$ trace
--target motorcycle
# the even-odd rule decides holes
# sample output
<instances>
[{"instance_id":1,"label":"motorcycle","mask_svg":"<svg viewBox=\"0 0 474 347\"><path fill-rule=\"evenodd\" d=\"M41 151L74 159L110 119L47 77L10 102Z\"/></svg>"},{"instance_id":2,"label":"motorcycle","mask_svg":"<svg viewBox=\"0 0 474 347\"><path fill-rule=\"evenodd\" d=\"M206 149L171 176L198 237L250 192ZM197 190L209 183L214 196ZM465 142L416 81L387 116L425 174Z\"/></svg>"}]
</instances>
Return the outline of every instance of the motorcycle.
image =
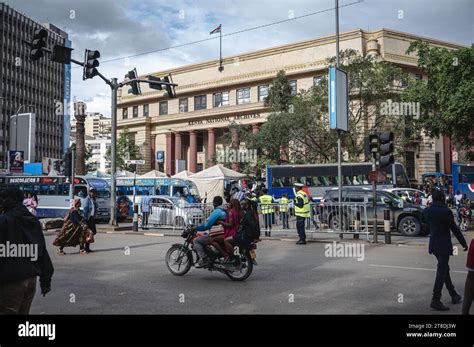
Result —
<instances>
[{"instance_id":1,"label":"motorcycle","mask_svg":"<svg viewBox=\"0 0 474 347\"><path fill-rule=\"evenodd\" d=\"M223 273L233 281L244 281L251 275L254 265L258 265L255 260L256 256L256 243L251 243L248 249L242 249L238 246L234 247L234 260L231 262L225 262L224 257L216 248L211 245L205 246L205 251L209 259L209 264L201 268L211 271L217 271ZM168 269L173 275L179 276L183 276L190 270L192 266L196 266L199 260L199 256L194 248L194 240L198 237L203 235L202 233L195 231L192 225L187 225L181 235L185 240L183 244L173 244L167 252L165 257L165 261Z\"/></svg>"},{"instance_id":2,"label":"motorcycle","mask_svg":"<svg viewBox=\"0 0 474 347\"><path fill-rule=\"evenodd\" d=\"M470 211L465 207L461 207L460 210L460 216L459 227L462 232L464 232L468 230L470 226L472 221L472 217Z\"/></svg>"}]
</instances>

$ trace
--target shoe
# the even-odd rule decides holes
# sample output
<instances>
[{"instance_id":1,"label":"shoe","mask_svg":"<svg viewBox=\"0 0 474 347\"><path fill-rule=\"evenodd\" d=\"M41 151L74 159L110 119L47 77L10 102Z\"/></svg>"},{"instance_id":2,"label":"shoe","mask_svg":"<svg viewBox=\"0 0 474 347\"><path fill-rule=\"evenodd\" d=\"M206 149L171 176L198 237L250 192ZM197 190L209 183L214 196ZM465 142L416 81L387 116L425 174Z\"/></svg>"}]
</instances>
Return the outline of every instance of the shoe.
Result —
<instances>
[{"instance_id":1,"label":"shoe","mask_svg":"<svg viewBox=\"0 0 474 347\"><path fill-rule=\"evenodd\" d=\"M448 311L449 309L450 308L446 306L440 301L432 301L430 307L435 310L440 311Z\"/></svg>"},{"instance_id":2,"label":"shoe","mask_svg":"<svg viewBox=\"0 0 474 347\"><path fill-rule=\"evenodd\" d=\"M90 253L94 252L94 251L90 249L86 249L85 252Z\"/></svg>"},{"instance_id":3,"label":"shoe","mask_svg":"<svg viewBox=\"0 0 474 347\"><path fill-rule=\"evenodd\" d=\"M209 260L207 259L200 259L196 267L197 268L202 268L208 265L209 264Z\"/></svg>"},{"instance_id":4,"label":"shoe","mask_svg":"<svg viewBox=\"0 0 474 347\"><path fill-rule=\"evenodd\" d=\"M452 296L452 304L457 304L461 302L462 300L462 296L458 294L454 295L456 296Z\"/></svg>"},{"instance_id":5,"label":"shoe","mask_svg":"<svg viewBox=\"0 0 474 347\"><path fill-rule=\"evenodd\" d=\"M85 250L80 250L80 254L82 255L87 254L87 251Z\"/></svg>"},{"instance_id":6,"label":"shoe","mask_svg":"<svg viewBox=\"0 0 474 347\"><path fill-rule=\"evenodd\" d=\"M306 244L308 243L304 240L299 240L295 243L298 245Z\"/></svg>"}]
</instances>

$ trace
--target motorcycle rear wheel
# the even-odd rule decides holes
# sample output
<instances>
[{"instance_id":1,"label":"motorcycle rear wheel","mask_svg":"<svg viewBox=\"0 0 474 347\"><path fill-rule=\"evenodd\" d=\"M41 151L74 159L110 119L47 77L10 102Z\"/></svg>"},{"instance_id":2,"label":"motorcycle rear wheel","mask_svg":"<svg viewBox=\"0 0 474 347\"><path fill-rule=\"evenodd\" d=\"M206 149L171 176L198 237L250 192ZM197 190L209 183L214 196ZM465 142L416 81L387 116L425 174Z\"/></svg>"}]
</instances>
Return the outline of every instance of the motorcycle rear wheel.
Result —
<instances>
[{"instance_id":1,"label":"motorcycle rear wheel","mask_svg":"<svg viewBox=\"0 0 474 347\"><path fill-rule=\"evenodd\" d=\"M172 274L178 276L182 276L186 274L190 269L192 265L192 256L189 251L182 246L176 246L171 247L167 252L165 256L165 262L168 269Z\"/></svg>"},{"instance_id":2,"label":"motorcycle rear wheel","mask_svg":"<svg viewBox=\"0 0 474 347\"><path fill-rule=\"evenodd\" d=\"M241 267L240 270L225 270L224 273L225 273L227 277L234 281L243 281L247 279L251 274L253 269L253 263L251 258L248 252L244 252L246 253L240 256Z\"/></svg>"}]
</instances>

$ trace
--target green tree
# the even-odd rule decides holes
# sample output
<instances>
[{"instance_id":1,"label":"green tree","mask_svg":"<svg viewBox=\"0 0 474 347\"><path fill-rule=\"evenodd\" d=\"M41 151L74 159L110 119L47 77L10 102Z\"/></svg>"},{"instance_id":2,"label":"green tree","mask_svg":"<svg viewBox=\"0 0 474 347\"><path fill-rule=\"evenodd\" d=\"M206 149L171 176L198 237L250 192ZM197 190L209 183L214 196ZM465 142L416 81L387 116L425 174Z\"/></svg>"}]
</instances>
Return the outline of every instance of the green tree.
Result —
<instances>
[{"instance_id":1,"label":"green tree","mask_svg":"<svg viewBox=\"0 0 474 347\"><path fill-rule=\"evenodd\" d=\"M140 146L136 145L129 132L128 127L125 127L121 132L118 138L116 148L117 151L116 156L116 167L120 170L125 170L130 171L134 170L134 165L129 165L125 164L125 160L138 160L142 159L142 155L140 150ZM108 148L106 154L106 159L111 162L111 148Z\"/></svg>"},{"instance_id":2,"label":"green tree","mask_svg":"<svg viewBox=\"0 0 474 347\"><path fill-rule=\"evenodd\" d=\"M416 41L411 43L407 53L417 52L418 58L418 67L427 75L427 79L411 82L405 92L406 98L420 103L421 115L417 123L432 137L443 135L450 137L457 149L468 152L474 143L474 46L453 50L436 47L430 47L427 42ZM471 153L471 158L463 158L469 160L474 160Z\"/></svg>"}]
</instances>

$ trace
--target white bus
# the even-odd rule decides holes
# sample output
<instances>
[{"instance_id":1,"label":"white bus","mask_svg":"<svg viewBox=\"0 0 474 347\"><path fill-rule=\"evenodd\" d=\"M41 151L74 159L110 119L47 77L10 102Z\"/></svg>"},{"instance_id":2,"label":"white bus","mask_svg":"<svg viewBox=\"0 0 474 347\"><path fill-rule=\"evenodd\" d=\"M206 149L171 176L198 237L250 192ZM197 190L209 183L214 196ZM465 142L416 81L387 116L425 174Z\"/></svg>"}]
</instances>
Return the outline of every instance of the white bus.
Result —
<instances>
[{"instance_id":1,"label":"white bus","mask_svg":"<svg viewBox=\"0 0 474 347\"><path fill-rule=\"evenodd\" d=\"M22 176L0 176L0 190L13 187L18 188L25 193L36 193L38 200L37 216L40 218L61 218L65 216L71 205L69 194L70 187L69 178L62 176L33 176L26 175ZM110 217L110 192L108 183L104 180L99 178L94 178L76 177L74 183L74 197L81 199L82 204L90 188L96 189L97 193L97 201L98 205L97 218L98 221L109 221Z\"/></svg>"}]
</instances>

